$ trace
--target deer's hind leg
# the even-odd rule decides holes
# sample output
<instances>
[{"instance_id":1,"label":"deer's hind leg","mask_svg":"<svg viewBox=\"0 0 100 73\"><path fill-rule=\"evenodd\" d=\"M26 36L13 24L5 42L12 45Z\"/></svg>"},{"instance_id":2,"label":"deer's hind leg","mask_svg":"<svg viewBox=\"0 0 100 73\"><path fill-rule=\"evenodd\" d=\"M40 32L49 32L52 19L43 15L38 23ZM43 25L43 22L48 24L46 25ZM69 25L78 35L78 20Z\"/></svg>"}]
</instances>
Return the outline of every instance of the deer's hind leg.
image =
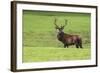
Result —
<instances>
[{"instance_id":1,"label":"deer's hind leg","mask_svg":"<svg viewBox=\"0 0 100 73\"><path fill-rule=\"evenodd\" d=\"M84 48L82 46L82 42L81 38L78 42L80 48Z\"/></svg>"},{"instance_id":2,"label":"deer's hind leg","mask_svg":"<svg viewBox=\"0 0 100 73\"><path fill-rule=\"evenodd\" d=\"M80 48L84 48L82 46L82 42L79 43Z\"/></svg>"},{"instance_id":3,"label":"deer's hind leg","mask_svg":"<svg viewBox=\"0 0 100 73\"><path fill-rule=\"evenodd\" d=\"M81 39L77 39L76 44L76 48L80 48L78 47L82 48L82 40Z\"/></svg>"}]
</instances>

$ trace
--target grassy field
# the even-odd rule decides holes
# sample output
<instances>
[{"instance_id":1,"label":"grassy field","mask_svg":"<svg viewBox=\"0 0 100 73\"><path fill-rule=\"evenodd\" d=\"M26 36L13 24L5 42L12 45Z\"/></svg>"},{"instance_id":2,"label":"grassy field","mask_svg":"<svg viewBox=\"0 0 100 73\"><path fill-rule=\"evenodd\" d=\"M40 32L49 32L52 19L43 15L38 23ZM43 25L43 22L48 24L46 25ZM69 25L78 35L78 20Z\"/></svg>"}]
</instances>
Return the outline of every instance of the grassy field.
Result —
<instances>
[{"instance_id":1,"label":"grassy field","mask_svg":"<svg viewBox=\"0 0 100 73\"><path fill-rule=\"evenodd\" d=\"M90 59L91 55L90 54L91 49L90 48L90 34L91 36L90 27L90 20L91 15L87 13L70 13L54 12L48 12L32 11L25 11L24 9L23 14L23 62L31 62L46 61L63 60L77 60ZM63 31L69 34L77 34L81 36L83 40L83 49L76 49L75 46L71 46L70 48L63 48L63 44L57 40L57 36L56 38L57 33L55 28L54 21L55 17L56 18L58 19L57 23L59 26L64 25L64 19L67 19L68 21L67 25Z\"/></svg>"},{"instance_id":2,"label":"grassy field","mask_svg":"<svg viewBox=\"0 0 100 73\"><path fill-rule=\"evenodd\" d=\"M24 54L23 61L24 62L34 62L49 61L55 61L70 60L79 60L90 59L90 49L89 48L81 49L72 48L68 49L70 48L66 49L68 48L64 49L66 48L61 48L47 47L25 47L23 51L24 51L23 56Z\"/></svg>"}]
</instances>

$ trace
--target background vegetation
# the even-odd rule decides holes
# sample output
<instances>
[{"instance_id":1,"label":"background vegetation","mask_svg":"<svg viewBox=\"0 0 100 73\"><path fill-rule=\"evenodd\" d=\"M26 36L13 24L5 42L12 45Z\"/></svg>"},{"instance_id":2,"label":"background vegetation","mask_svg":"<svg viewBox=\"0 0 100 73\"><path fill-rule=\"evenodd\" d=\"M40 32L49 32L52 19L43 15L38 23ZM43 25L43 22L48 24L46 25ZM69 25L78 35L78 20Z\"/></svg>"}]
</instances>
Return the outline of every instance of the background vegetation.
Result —
<instances>
[{"instance_id":1,"label":"background vegetation","mask_svg":"<svg viewBox=\"0 0 100 73\"><path fill-rule=\"evenodd\" d=\"M66 60L75 60L90 59L90 34L91 36L90 27L91 27L90 25L91 15L87 13L72 13L54 12L50 12L34 11L30 11L24 10L23 13L23 62L32 62L43 61ZM71 46L70 48L63 48L63 44L57 40L57 36L56 38L57 33L55 28L54 21L55 17L56 18L58 19L57 23L59 27L60 26L65 24L64 19L67 19L68 21L67 25L63 31L69 34L76 34L81 36L83 40L83 49L76 49L75 46Z\"/></svg>"}]
</instances>

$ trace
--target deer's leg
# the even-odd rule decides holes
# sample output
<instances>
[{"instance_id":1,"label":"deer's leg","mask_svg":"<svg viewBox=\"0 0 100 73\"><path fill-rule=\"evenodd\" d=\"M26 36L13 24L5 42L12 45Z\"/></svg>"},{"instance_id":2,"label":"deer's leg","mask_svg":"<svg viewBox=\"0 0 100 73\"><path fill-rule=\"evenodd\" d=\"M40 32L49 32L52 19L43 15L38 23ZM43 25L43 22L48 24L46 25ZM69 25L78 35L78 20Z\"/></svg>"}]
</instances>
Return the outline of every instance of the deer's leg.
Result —
<instances>
[{"instance_id":1,"label":"deer's leg","mask_svg":"<svg viewBox=\"0 0 100 73\"><path fill-rule=\"evenodd\" d=\"M68 47L70 46L66 45L68 49Z\"/></svg>"},{"instance_id":2,"label":"deer's leg","mask_svg":"<svg viewBox=\"0 0 100 73\"><path fill-rule=\"evenodd\" d=\"M76 48L79 48L79 45L77 40L75 40L75 44Z\"/></svg>"},{"instance_id":3,"label":"deer's leg","mask_svg":"<svg viewBox=\"0 0 100 73\"><path fill-rule=\"evenodd\" d=\"M66 44L64 44L64 48L66 48L66 45L68 49L68 45Z\"/></svg>"},{"instance_id":4,"label":"deer's leg","mask_svg":"<svg viewBox=\"0 0 100 73\"><path fill-rule=\"evenodd\" d=\"M84 48L82 46L82 42L81 41L80 48Z\"/></svg>"},{"instance_id":5,"label":"deer's leg","mask_svg":"<svg viewBox=\"0 0 100 73\"><path fill-rule=\"evenodd\" d=\"M64 48L66 48L66 44L64 44Z\"/></svg>"},{"instance_id":6,"label":"deer's leg","mask_svg":"<svg viewBox=\"0 0 100 73\"><path fill-rule=\"evenodd\" d=\"M80 45L80 48L84 48L82 46L82 42Z\"/></svg>"},{"instance_id":7,"label":"deer's leg","mask_svg":"<svg viewBox=\"0 0 100 73\"><path fill-rule=\"evenodd\" d=\"M78 38L75 43L76 43L76 48L80 48L78 47L82 48L82 40Z\"/></svg>"},{"instance_id":8,"label":"deer's leg","mask_svg":"<svg viewBox=\"0 0 100 73\"><path fill-rule=\"evenodd\" d=\"M82 46L82 40L80 38L79 44L80 48L84 48Z\"/></svg>"},{"instance_id":9,"label":"deer's leg","mask_svg":"<svg viewBox=\"0 0 100 73\"><path fill-rule=\"evenodd\" d=\"M77 46L76 44L76 48L79 48L78 44Z\"/></svg>"},{"instance_id":10,"label":"deer's leg","mask_svg":"<svg viewBox=\"0 0 100 73\"><path fill-rule=\"evenodd\" d=\"M76 44L76 48L79 48L79 44L77 42Z\"/></svg>"}]
</instances>

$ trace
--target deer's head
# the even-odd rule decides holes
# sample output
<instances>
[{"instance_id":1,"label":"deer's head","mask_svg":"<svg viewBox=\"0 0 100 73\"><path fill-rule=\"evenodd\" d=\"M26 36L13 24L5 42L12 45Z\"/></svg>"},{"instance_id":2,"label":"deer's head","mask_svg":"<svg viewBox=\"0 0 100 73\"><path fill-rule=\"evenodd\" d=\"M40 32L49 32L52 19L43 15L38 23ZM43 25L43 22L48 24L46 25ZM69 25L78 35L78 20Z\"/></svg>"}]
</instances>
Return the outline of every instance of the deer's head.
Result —
<instances>
[{"instance_id":1,"label":"deer's head","mask_svg":"<svg viewBox=\"0 0 100 73\"><path fill-rule=\"evenodd\" d=\"M63 32L64 27L67 25L67 20L65 20L65 24L60 26L57 25L57 20L56 18L54 22L55 26L55 27L58 33Z\"/></svg>"}]
</instances>

